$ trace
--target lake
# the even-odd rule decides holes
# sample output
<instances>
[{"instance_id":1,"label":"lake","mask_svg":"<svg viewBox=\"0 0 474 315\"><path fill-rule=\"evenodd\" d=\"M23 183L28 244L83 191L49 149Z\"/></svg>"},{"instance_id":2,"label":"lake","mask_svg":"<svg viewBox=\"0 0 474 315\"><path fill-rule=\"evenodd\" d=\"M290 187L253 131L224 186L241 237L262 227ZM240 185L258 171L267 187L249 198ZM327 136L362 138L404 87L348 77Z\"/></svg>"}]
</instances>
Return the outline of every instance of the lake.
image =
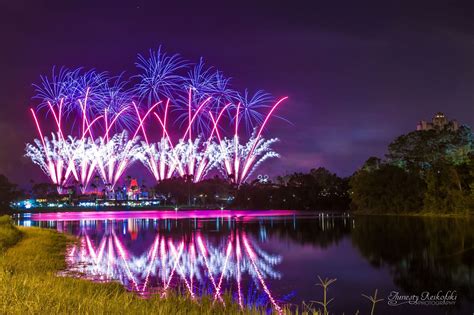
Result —
<instances>
[{"instance_id":1,"label":"lake","mask_svg":"<svg viewBox=\"0 0 474 315\"><path fill-rule=\"evenodd\" d=\"M165 296L167 291L175 289L195 297L207 294L220 301L226 292L231 294L236 303L278 309L285 305L296 306L322 299L322 290L318 283L318 274L321 278L338 279L328 288L328 298L334 298L329 307L330 313L341 314L370 313L370 302L361 294L372 295L378 288L378 298L385 299L376 305L376 314L474 314L474 230L471 219L370 216L356 216L288 211L259 211L197 210L193 211L136 211L51 213L26 215L16 221L20 225L50 228L77 236L80 241L68 248L66 274L79 276L95 281L119 281L129 290L141 295L158 294ZM451 306L415 305L393 298L398 291L398 296L422 296L427 290L433 304L451 290Z\"/></svg>"}]
</instances>

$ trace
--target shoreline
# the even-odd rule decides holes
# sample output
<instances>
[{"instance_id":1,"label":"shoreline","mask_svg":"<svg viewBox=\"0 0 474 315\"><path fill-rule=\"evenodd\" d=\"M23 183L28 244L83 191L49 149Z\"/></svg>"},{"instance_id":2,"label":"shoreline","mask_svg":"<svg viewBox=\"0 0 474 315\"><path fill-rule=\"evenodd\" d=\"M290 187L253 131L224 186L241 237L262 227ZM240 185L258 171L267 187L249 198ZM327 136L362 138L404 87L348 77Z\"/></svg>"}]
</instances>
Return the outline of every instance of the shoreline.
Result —
<instances>
[{"instance_id":1,"label":"shoreline","mask_svg":"<svg viewBox=\"0 0 474 315\"><path fill-rule=\"evenodd\" d=\"M184 210L180 211L168 210L144 210L140 211L105 211L83 212L67 212L45 213L34 213L25 218L30 218L35 221L64 221L87 220L107 220L112 219L116 220L135 219L204 219L208 218L253 217L269 216L276 217L285 217L297 215L298 211L282 210L251 210L247 211L243 210Z\"/></svg>"},{"instance_id":2,"label":"shoreline","mask_svg":"<svg viewBox=\"0 0 474 315\"><path fill-rule=\"evenodd\" d=\"M427 213L379 213L359 212L352 212L351 215L354 216L379 216L402 217L411 217L434 218L465 218L469 219L474 217L474 214L466 213L468 214L449 214Z\"/></svg>"},{"instance_id":3,"label":"shoreline","mask_svg":"<svg viewBox=\"0 0 474 315\"><path fill-rule=\"evenodd\" d=\"M174 214L194 213L199 216L205 211L209 211L227 213L237 212L240 214L249 214L257 212L263 214L275 212L286 212L290 215L307 214L327 214L332 216L347 215L356 217L359 216L380 216L403 217L443 218L470 218L474 217L474 213L467 213L463 214L453 213L439 213L425 212L403 213L394 213L390 212L384 213L374 213L362 211L352 211L348 210L344 211L305 210L273 209L242 209L242 208L194 207L184 206L175 208L169 207L148 207L134 208L114 207L82 208L44 208L39 210L27 211L18 211L16 208L11 210L10 215L16 217L21 217L25 215L36 215L57 213L61 213L65 214L69 213L73 214L86 213L102 213L106 214L111 213L128 213L133 214L135 213L146 212L150 213L155 212Z\"/></svg>"}]
</instances>

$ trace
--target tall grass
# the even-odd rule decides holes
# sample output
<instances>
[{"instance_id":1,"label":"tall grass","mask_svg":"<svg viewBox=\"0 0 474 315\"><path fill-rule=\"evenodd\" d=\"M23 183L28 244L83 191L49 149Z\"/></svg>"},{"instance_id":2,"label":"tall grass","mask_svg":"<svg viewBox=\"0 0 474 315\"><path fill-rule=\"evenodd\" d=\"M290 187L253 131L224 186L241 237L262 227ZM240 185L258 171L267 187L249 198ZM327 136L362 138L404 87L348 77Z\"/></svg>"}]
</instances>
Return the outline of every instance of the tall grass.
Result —
<instances>
[{"instance_id":1,"label":"tall grass","mask_svg":"<svg viewBox=\"0 0 474 315\"><path fill-rule=\"evenodd\" d=\"M12 246L17 243L20 239L21 238L21 234L19 230L14 227L9 216L0 216L0 255L8 248Z\"/></svg>"}]
</instances>

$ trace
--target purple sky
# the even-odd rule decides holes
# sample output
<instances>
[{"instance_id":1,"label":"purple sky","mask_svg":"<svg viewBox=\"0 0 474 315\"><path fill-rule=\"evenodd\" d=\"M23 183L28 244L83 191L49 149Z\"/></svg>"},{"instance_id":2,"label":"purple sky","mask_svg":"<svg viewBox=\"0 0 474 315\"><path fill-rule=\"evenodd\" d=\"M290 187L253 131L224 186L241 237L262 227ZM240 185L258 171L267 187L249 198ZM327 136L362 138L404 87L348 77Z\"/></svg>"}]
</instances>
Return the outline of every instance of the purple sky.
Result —
<instances>
[{"instance_id":1,"label":"purple sky","mask_svg":"<svg viewBox=\"0 0 474 315\"><path fill-rule=\"evenodd\" d=\"M50 73L52 65L91 68L118 73L124 70L133 74L136 55L161 45L170 53L179 53L188 60L196 60L201 56L232 78L234 89L263 89L277 96L290 95L290 100L277 112L294 124L273 120L267 132L282 139L276 147L283 157L279 160L268 161L261 172L278 174L324 166L341 175L349 175L371 155L383 156L387 145L395 136L413 130L420 119L430 119L435 112L441 111L463 123L474 125L474 2L428 1L278 1L237 1L231 6L228 1L211 2L197 1L16 1L1 1L0 10L2 49L0 104L0 172L22 184L31 178L47 180L36 167L23 157L25 143L36 137L33 122L28 112L33 94L32 83L37 82L40 74Z\"/></svg>"}]
</instances>

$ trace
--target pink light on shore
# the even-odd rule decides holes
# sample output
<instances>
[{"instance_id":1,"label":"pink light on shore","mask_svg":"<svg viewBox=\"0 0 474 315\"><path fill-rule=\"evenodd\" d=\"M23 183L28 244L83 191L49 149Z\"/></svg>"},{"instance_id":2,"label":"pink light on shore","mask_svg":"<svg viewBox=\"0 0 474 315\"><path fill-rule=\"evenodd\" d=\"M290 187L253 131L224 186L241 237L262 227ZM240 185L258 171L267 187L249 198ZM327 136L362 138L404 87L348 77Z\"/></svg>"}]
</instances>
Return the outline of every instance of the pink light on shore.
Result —
<instances>
[{"instance_id":1,"label":"pink light on shore","mask_svg":"<svg viewBox=\"0 0 474 315\"><path fill-rule=\"evenodd\" d=\"M31 219L35 221L68 221L91 220L115 220L138 219L187 219L226 218L236 217L241 219L257 217L273 217L292 216L299 212L292 210L185 210L181 211L161 210L159 211L118 211L84 212L67 212L45 213L38 213L32 214Z\"/></svg>"}]
</instances>

